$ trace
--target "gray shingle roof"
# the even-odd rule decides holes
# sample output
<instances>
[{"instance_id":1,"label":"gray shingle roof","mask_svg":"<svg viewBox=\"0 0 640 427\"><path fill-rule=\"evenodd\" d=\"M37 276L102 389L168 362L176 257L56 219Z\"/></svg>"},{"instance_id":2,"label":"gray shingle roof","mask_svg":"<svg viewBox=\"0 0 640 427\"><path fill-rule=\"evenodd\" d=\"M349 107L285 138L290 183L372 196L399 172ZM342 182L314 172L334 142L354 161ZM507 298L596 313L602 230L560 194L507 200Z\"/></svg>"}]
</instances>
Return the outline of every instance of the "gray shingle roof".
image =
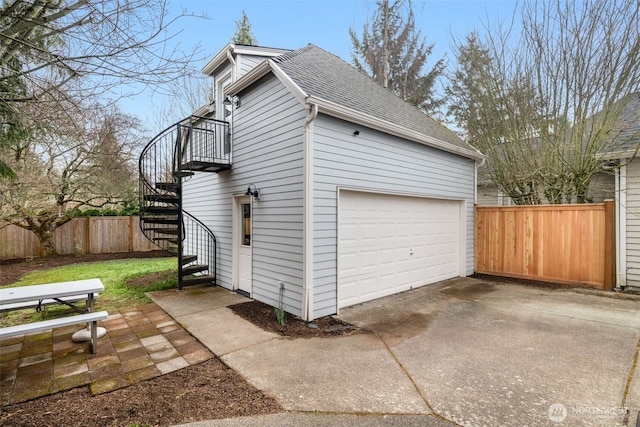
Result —
<instances>
[{"instance_id":1,"label":"gray shingle roof","mask_svg":"<svg viewBox=\"0 0 640 427\"><path fill-rule=\"evenodd\" d=\"M640 141L640 93L635 93L630 95L627 103L621 112L613 133L616 135L613 143L615 151L630 151L635 150Z\"/></svg>"},{"instance_id":2,"label":"gray shingle roof","mask_svg":"<svg viewBox=\"0 0 640 427\"><path fill-rule=\"evenodd\" d=\"M273 58L280 68L308 95L323 99L394 124L467 150L476 152L471 146L458 137L455 133L383 87L366 75L336 56L312 44L305 47Z\"/></svg>"}]
</instances>

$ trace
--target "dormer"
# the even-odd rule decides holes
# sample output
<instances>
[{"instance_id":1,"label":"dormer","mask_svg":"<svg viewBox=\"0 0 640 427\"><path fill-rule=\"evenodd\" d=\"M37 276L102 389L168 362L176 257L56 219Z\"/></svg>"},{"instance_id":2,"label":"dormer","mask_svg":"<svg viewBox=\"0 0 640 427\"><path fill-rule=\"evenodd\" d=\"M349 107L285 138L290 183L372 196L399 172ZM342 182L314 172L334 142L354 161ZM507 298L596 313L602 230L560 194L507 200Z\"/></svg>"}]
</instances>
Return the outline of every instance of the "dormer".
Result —
<instances>
[{"instance_id":1,"label":"dormer","mask_svg":"<svg viewBox=\"0 0 640 427\"><path fill-rule=\"evenodd\" d=\"M213 102L208 111L216 110L215 118L219 120L230 121L231 108L230 104L225 106L224 101L226 94L225 88L237 80L264 60L289 52L290 50L265 47L242 45L229 43L202 68L203 73L213 78ZM226 108L217 108L217 106L223 106Z\"/></svg>"}]
</instances>

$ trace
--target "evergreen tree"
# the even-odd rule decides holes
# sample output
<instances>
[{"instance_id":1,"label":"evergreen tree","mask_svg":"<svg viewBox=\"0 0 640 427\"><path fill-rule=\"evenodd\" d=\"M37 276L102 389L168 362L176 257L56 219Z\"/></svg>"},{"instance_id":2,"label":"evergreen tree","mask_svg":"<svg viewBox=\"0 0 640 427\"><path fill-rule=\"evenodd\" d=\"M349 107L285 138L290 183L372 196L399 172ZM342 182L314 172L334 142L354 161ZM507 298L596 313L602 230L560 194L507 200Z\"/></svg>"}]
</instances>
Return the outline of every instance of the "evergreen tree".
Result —
<instances>
[{"instance_id":1,"label":"evergreen tree","mask_svg":"<svg viewBox=\"0 0 640 427\"><path fill-rule=\"evenodd\" d=\"M448 99L448 112L469 143L477 147L479 135L486 129L486 120L483 116L483 99L488 93L486 85L488 78L491 62L488 49L481 46L476 33L472 32L466 36L465 43L456 47L457 68L450 77L450 84L444 89Z\"/></svg>"},{"instance_id":2,"label":"evergreen tree","mask_svg":"<svg viewBox=\"0 0 640 427\"><path fill-rule=\"evenodd\" d=\"M252 32L251 28L251 24L247 15L243 9L242 14L242 18L236 22L236 30L232 38L232 42L237 44L257 46L258 40Z\"/></svg>"},{"instance_id":3,"label":"evergreen tree","mask_svg":"<svg viewBox=\"0 0 640 427\"><path fill-rule=\"evenodd\" d=\"M353 47L352 57L355 67L366 73L383 86L389 89L406 101L428 113L433 113L444 101L435 96L434 89L435 83L444 71L444 59L439 59L429 72L424 72L427 61L432 53L434 44L427 45L426 40L416 28L411 0L376 0L377 9L371 22L365 23L361 39L351 27L349 31Z\"/></svg>"}]
</instances>

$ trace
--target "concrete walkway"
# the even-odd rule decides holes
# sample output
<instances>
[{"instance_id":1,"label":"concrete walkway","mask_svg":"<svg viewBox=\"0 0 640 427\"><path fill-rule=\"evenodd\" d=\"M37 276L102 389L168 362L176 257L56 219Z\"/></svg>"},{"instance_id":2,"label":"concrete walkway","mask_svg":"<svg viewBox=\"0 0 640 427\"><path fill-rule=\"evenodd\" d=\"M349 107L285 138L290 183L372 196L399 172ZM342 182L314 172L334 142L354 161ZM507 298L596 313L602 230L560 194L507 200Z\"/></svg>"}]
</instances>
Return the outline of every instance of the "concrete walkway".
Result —
<instances>
[{"instance_id":1,"label":"concrete walkway","mask_svg":"<svg viewBox=\"0 0 640 427\"><path fill-rule=\"evenodd\" d=\"M276 398L288 412L284 414L193 423L198 426L285 425L314 425L529 426L597 426L634 425L640 405L640 373L637 369L640 333L640 300L626 296L606 297L594 292L546 289L460 278L443 282L342 310L338 318L375 332L334 338L290 339L266 332L235 315L227 306L246 299L222 288L201 288L151 293L152 299L228 365L246 377L253 385Z\"/></svg>"}]
</instances>

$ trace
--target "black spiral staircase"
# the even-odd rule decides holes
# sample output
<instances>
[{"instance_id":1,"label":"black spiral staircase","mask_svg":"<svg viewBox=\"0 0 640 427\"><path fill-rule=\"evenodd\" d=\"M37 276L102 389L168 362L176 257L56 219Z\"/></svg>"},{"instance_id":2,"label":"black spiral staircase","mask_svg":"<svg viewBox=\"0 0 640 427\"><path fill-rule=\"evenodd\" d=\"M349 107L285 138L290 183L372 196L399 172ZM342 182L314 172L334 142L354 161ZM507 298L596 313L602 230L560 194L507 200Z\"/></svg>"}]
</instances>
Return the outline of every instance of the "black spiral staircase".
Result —
<instances>
[{"instance_id":1,"label":"black spiral staircase","mask_svg":"<svg viewBox=\"0 0 640 427\"><path fill-rule=\"evenodd\" d=\"M183 182L193 176L195 172L211 172L216 173L231 168L231 137L229 123L203 117L191 116L165 129L147 144L140 155L139 164L140 229L147 238L161 248L178 256L178 282L180 291L187 286L199 284L216 285L217 244L215 236L212 231L196 218L183 209Z\"/></svg>"}]
</instances>

